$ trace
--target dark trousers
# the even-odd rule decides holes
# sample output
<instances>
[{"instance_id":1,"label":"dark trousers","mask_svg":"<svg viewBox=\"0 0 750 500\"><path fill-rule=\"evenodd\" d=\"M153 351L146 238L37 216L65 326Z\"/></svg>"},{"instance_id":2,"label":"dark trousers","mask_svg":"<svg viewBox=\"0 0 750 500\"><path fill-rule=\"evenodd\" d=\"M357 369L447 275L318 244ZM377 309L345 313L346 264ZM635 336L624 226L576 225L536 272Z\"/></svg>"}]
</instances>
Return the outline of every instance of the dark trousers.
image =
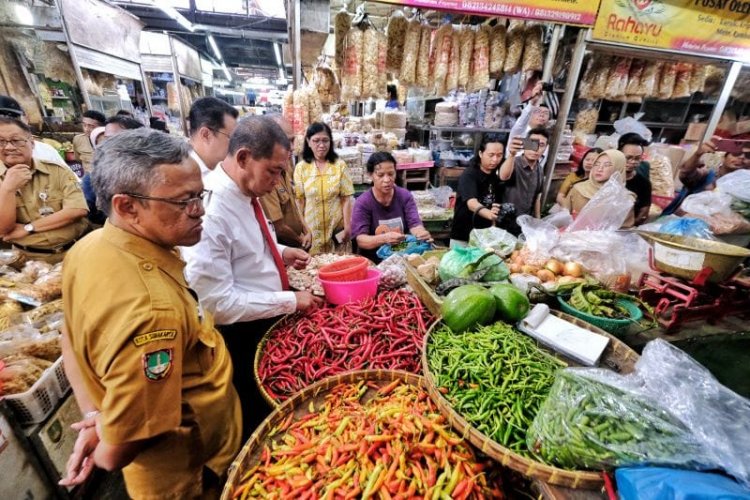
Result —
<instances>
[{"instance_id":1,"label":"dark trousers","mask_svg":"<svg viewBox=\"0 0 750 500\"><path fill-rule=\"evenodd\" d=\"M239 396L242 410L243 427L242 432L242 442L244 443L265 418L270 414L271 409L260 393L255 380L253 366L258 344L268 329L280 318L276 317L248 322L237 323L230 325L221 325L217 327L224 339L230 354L233 365L233 382Z\"/></svg>"}]
</instances>

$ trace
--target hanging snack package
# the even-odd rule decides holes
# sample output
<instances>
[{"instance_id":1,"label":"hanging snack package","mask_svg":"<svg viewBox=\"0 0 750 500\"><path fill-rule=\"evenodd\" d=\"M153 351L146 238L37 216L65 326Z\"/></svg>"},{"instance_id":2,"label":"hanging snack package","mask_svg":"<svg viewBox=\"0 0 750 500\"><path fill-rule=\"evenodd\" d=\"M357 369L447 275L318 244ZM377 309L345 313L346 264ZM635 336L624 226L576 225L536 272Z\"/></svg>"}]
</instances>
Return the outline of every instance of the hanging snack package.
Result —
<instances>
[{"instance_id":1,"label":"hanging snack package","mask_svg":"<svg viewBox=\"0 0 750 500\"><path fill-rule=\"evenodd\" d=\"M378 98L382 98L387 99L387 86L388 82L387 65L387 56L388 46L387 37L381 33L379 33L378 40L378 62L377 66L379 85L377 94Z\"/></svg>"},{"instance_id":2,"label":"hanging snack package","mask_svg":"<svg viewBox=\"0 0 750 500\"><path fill-rule=\"evenodd\" d=\"M345 10L341 10L336 15L334 19L335 56L335 62L336 68L340 76L343 70L345 57L345 42L347 34L351 27L351 19L349 15Z\"/></svg>"},{"instance_id":3,"label":"hanging snack package","mask_svg":"<svg viewBox=\"0 0 750 500\"><path fill-rule=\"evenodd\" d=\"M292 126L293 130L297 133L297 125L295 122L294 110L293 105L293 91L287 91L284 95L282 109L282 114L285 120Z\"/></svg>"},{"instance_id":4,"label":"hanging snack package","mask_svg":"<svg viewBox=\"0 0 750 500\"><path fill-rule=\"evenodd\" d=\"M588 102L581 107L576 115L573 130L574 134L586 135L587 134L593 134L596 128L599 112L594 102Z\"/></svg>"},{"instance_id":5,"label":"hanging snack package","mask_svg":"<svg viewBox=\"0 0 750 500\"><path fill-rule=\"evenodd\" d=\"M592 99L591 94L593 85L594 73L596 66L596 56L593 55L588 58L585 69L578 88L578 97L581 99Z\"/></svg>"},{"instance_id":6,"label":"hanging snack package","mask_svg":"<svg viewBox=\"0 0 750 500\"><path fill-rule=\"evenodd\" d=\"M490 55L489 70L491 78L498 78L502 77L506 54L506 33L507 35L506 20L498 17L496 25L491 28L490 37Z\"/></svg>"},{"instance_id":7,"label":"hanging snack package","mask_svg":"<svg viewBox=\"0 0 750 500\"><path fill-rule=\"evenodd\" d=\"M469 87L473 93L487 87L489 80L489 62L490 40L490 27L482 24L477 30L474 44L473 63Z\"/></svg>"},{"instance_id":8,"label":"hanging snack package","mask_svg":"<svg viewBox=\"0 0 750 500\"><path fill-rule=\"evenodd\" d=\"M413 19L409 23L406 33L403 51L403 57L399 75L399 79L400 83L407 85L416 83L416 78L417 60L419 53L422 27L419 21Z\"/></svg>"},{"instance_id":9,"label":"hanging snack package","mask_svg":"<svg viewBox=\"0 0 750 500\"><path fill-rule=\"evenodd\" d=\"M432 30L428 25L423 25L421 28L418 56L416 63L416 85L424 89L428 89L430 86L430 51L432 35Z\"/></svg>"},{"instance_id":10,"label":"hanging snack package","mask_svg":"<svg viewBox=\"0 0 750 500\"><path fill-rule=\"evenodd\" d=\"M364 31L363 38L362 63L361 67L362 81L362 98L375 98L381 93L379 88L380 82L378 74L379 40L379 34L375 28L369 28Z\"/></svg>"},{"instance_id":11,"label":"hanging snack package","mask_svg":"<svg viewBox=\"0 0 750 500\"><path fill-rule=\"evenodd\" d=\"M462 26L460 33L460 40L458 86L466 89L470 83L471 75L471 65L473 57L473 53L475 38L475 32L472 26Z\"/></svg>"},{"instance_id":12,"label":"hanging snack package","mask_svg":"<svg viewBox=\"0 0 750 500\"><path fill-rule=\"evenodd\" d=\"M309 123L318 122L322 122L323 108L319 94L316 87L313 85L308 88L308 111Z\"/></svg>"},{"instance_id":13,"label":"hanging snack package","mask_svg":"<svg viewBox=\"0 0 750 500\"><path fill-rule=\"evenodd\" d=\"M658 94L660 80L660 76L662 71L663 62L655 61L648 61L643 71L638 94L647 97L656 97Z\"/></svg>"},{"instance_id":14,"label":"hanging snack package","mask_svg":"<svg viewBox=\"0 0 750 500\"><path fill-rule=\"evenodd\" d=\"M345 45L345 59L344 66L342 70L342 84L341 86L342 100L347 101L358 99L362 96L362 69L363 61L364 33L361 29L357 28L349 31Z\"/></svg>"},{"instance_id":15,"label":"hanging snack package","mask_svg":"<svg viewBox=\"0 0 750 500\"><path fill-rule=\"evenodd\" d=\"M708 66L700 64L695 64L692 71L689 86L690 84L690 93L692 94L698 92L704 92L705 88L706 80L708 73Z\"/></svg>"},{"instance_id":16,"label":"hanging snack package","mask_svg":"<svg viewBox=\"0 0 750 500\"><path fill-rule=\"evenodd\" d=\"M605 97L610 73L614 64L614 57L607 55L599 55L595 60L595 65L591 88L590 97L592 99L601 99Z\"/></svg>"},{"instance_id":17,"label":"hanging snack package","mask_svg":"<svg viewBox=\"0 0 750 500\"><path fill-rule=\"evenodd\" d=\"M690 82L693 70L693 65L688 63L678 63L676 69L677 73L676 74L674 89L672 93L672 98L679 98L688 97L691 95L690 86Z\"/></svg>"},{"instance_id":18,"label":"hanging snack package","mask_svg":"<svg viewBox=\"0 0 750 500\"><path fill-rule=\"evenodd\" d=\"M460 70L460 29L454 29L452 33L451 53L447 76L446 79L446 88L448 91L452 91L458 88L458 82Z\"/></svg>"},{"instance_id":19,"label":"hanging snack package","mask_svg":"<svg viewBox=\"0 0 750 500\"><path fill-rule=\"evenodd\" d=\"M525 73L531 71L542 71L544 63L543 44L543 39L544 31L542 25L534 23L529 23L526 27L522 63L522 71Z\"/></svg>"},{"instance_id":20,"label":"hanging snack package","mask_svg":"<svg viewBox=\"0 0 750 500\"><path fill-rule=\"evenodd\" d=\"M624 93L629 96L640 96L640 82L646 65L646 61L641 59L633 59L630 66L627 85Z\"/></svg>"},{"instance_id":21,"label":"hanging snack package","mask_svg":"<svg viewBox=\"0 0 750 500\"><path fill-rule=\"evenodd\" d=\"M450 64L451 52L451 47L453 36L453 30L452 25L448 23L440 27L435 33L434 56L434 95L441 96L447 94L447 78Z\"/></svg>"},{"instance_id":22,"label":"hanging snack package","mask_svg":"<svg viewBox=\"0 0 750 500\"><path fill-rule=\"evenodd\" d=\"M615 100L623 98L625 97L628 81L628 77L632 60L632 58L626 57L617 57L615 60L615 64L614 68L609 74L605 96L608 100Z\"/></svg>"},{"instance_id":23,"label":"hanging snack package","mask_svg":"<svg viewBox=\"0 0 750 500\"><path fill-rule=\"evenodd\" d=\"M521 69L522 56L524 47L524 39L525 25L524 21L515 19L510 21L506 38L506 57L503 69L504 73L509 74L513 74L517 72Z\"/></svg>"},{"instance_id":24,"label":"hanging snack package","mask_svg":"<svg viewBox=\"0 0 750 500\"><path fill-rule=\"evenodd\" d=\"M310 123L309 117L308 94L307 89L299 89L294 91L293 104L294 115L295 133L298 134L304 134L306 131Z\"/></svg>"},{"instance_id":25,"label":"hanging snack package","mask_svg":"<svg viewBox=\"0 0 750 500\"><path fill-rule=\"evenodd\" d=\"M670 62L663 64L658 93L659 99L672 99L675 88L677 73L677 63Z\"/></svg>"},{"instance_id":26,"label":"hanging snack package","mask_svg":"<svg viewBox=\"0 0 750 500\"><path fill-rule=\"evenodd\" d=\"M396 73L400 71L404 53L404 47L406 34L409 24L402 11L395 10L389 20L387 31L387 55L386 66L389 71Z\"/></svg>"},{"instance_id":27,"label":"hanging snack package","mask_svg":"<svg viewBox=\"0 0 750 500\"><path fill-rule=\"evenodd\" d=\"M313 79L314 84L320 97L321 104L327 106L338 102L340 97L340 89L333 71L327 63L321 63L316 67Z\"/></svg>"}]
</instances>

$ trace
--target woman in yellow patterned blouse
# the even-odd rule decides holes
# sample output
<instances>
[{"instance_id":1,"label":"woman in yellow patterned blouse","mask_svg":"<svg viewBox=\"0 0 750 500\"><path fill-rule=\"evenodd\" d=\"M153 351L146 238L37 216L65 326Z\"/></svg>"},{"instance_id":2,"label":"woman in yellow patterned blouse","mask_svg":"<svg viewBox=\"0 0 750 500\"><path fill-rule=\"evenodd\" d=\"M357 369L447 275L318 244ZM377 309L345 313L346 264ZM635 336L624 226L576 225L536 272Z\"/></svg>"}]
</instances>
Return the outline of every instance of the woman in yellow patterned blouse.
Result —
<instances>
[{"instance_id":1,"label":"woman in yellow patterned blouse","mask_svg":"<svg viewBox=\"0 0 750 500\"><path fill-rule=\"evenodd\" d=\"M312 246L310 251L312 255L334 251L336 243L343 243L349 240L354 189L344 161L340 160L333 149L331 129L325 124L316 122L310 125L306 133L302 156L303 160L298 163L294 171L295 192L300 209L312 234Z\"/></svg>"}]
</instances>

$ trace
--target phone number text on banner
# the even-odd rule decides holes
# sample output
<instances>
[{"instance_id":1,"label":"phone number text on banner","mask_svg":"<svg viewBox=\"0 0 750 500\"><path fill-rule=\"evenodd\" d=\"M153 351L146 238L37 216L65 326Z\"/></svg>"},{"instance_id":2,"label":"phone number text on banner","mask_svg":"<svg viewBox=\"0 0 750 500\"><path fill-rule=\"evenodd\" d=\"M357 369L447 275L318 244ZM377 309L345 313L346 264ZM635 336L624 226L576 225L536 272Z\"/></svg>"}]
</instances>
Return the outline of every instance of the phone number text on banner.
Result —
<instances>
[{"instance_id":1,"label":"phone number text on banner","mask_svg":"<svg viewBox=\"0 0 750 500\"><path fill-rule=\"evenodd\" d=\"M609 0L602 3L593 31L593 38L597 40L674 50L750 62L750 1L742 0Z\"/></svg>"},{"instance_id":2,"label":"phone number text on banner","mask_svg":"<svg viewBox=\"0 0 750 500\"><path fill-rule=\"evenodd\" d=\"M590 26L594 24L600 0L456 0L379 0L383 2L411 7L460 12L460 13L493 16L502 16L575 25Z\"/></svg>"}]
</instances>

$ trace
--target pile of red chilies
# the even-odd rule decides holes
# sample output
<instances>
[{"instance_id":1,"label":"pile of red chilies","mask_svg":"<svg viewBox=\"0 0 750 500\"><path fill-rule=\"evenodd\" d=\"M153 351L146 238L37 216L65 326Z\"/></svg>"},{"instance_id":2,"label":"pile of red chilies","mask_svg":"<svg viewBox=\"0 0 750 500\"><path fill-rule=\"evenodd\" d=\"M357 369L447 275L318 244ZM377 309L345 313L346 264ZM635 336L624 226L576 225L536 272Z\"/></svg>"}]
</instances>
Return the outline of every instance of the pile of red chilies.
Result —
<instances>
[{"instance_id":1,"label":"pile of red chilies","mask_svg":"<svg viewBox=\"0 0 750 500\"><path fill-rule=\"evenodd\" d=\"M323 307L305 315L296 314L286 319L275 328L265 343L258 367L258 375L263 386L271 398L280 402L306 386L326 377L361 369L380 369L403 370L415 373L421 372L420 359L423 339L432 317L414 294L405 290L381 292L377 297L356 303L333 307Z\"/></svg>"}]
</instances>

